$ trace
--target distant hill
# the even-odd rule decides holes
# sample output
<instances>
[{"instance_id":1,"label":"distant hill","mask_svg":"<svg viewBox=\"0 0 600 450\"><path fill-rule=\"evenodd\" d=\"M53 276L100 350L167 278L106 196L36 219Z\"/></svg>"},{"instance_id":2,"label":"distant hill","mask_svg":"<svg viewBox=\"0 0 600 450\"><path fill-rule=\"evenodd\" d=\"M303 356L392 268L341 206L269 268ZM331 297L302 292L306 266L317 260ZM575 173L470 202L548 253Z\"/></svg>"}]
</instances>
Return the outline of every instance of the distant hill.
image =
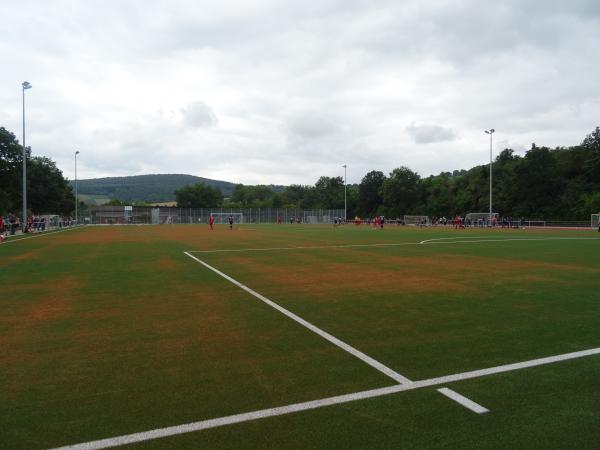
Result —
<instances>
[{"instance_id":1,"label":"distant hill","mask_svg":"<svg viewBox=\"0 0 600 450\"><path fill-rule=\"evenodd\" d=\"M98 197L107 197L124 201L166 202L175 200L174 191L183 187L199 183L203 183L219 189L225 197L230 197L236 184L224 181L215 180L184 174L152 174L146 175L119 177L113 177L78 180L78 193Z\"/></svg>"}]
</instances>

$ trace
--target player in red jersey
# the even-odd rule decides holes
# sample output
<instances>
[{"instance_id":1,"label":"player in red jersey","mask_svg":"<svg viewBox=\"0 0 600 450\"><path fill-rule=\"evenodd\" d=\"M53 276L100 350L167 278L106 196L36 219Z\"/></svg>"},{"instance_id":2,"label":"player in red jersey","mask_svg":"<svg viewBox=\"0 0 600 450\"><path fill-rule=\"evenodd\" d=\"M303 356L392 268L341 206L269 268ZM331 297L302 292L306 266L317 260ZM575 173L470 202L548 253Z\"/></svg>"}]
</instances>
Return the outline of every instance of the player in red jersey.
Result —
<instances>
[{"instance_id":1,"label":"player in red jersey","mask_svg":"<svg viewBox=\"0 0 600 450\"><path fill-rule=\"evenodd\" d=\"M215 221L214 216L211 214L209 218L209 225L211 230L213 230L213 226Z\"/></svg>"}]
</instances>

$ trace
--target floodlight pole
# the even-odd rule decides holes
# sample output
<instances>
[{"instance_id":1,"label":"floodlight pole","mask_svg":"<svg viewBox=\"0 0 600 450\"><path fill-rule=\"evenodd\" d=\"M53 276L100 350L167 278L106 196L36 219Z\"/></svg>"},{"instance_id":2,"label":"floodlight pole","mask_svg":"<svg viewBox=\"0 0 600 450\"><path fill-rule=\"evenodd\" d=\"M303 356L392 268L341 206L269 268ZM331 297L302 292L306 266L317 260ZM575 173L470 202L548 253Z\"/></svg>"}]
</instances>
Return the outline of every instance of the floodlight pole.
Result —
<instances>
[{"instance_id":1,"label":"floodlight pole","mask_svg":"<svg viewBox=\"0 0 600 450\"><path fill-rule=\"evenodd\" d=\"M29 89L32 87L30 83L25 80L22 84L22 147L23 145L22 154L22 202L23 206L22 217L22 229L23 233L25 232L27 223L27 203L26 180L26 153L25 130L25 90Z\"/></svg>"},{"instance_id":2,"label":"floodlight pole","mask_svg":"<svg viewBox=\"0 0 600 450\"><path fill-rule=\"evenodd\" d=\"M347 180L347 166L345 163L342 167L344 168L344 220L346 223L347 219Z\"/></svg>"},{"instance_id":3,"label":"floodlight pole","mask_svg":"<svg viewBox=\"0 0 600 450\"><path fill-rule=\"evenodd\" d=\"M489 225L491 228L492 224L492 216L493 212L492 205L493 207L492 201L493 197L492 196L492 175L493 177L492 168L492 136L495 131L495 129L491 129L489 130L485 130L485 134L489 134L490 138L490 160L489 171L490 175L489 180L490 178L489 199Z\"/></svg>"},{"instance_id":4,"label":"floodlight pole","mask_svg":"<svg viewBox=\"0 0 600 450\"><path fill-rule=\"evenodd\" d=\"M76 151L74 155L75 163L75 198L76 202L75 207L75 224L78 225L78 194L77 173L77 155L81 152L77 151Z\"/></svg>"}]
</instances>

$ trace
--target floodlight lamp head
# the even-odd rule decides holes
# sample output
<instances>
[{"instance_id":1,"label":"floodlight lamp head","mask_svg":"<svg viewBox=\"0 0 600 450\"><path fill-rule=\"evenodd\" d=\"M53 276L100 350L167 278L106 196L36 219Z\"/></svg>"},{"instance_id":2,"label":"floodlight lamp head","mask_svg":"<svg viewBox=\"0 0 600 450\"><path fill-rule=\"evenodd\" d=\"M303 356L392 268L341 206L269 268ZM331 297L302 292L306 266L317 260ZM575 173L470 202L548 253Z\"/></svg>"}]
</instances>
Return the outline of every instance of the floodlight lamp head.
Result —
<instances>
[{"instance_id":1,"label":"floodlight lamp head","mask_svg":"<svg viewBox=\"0 0 600 450\"><path fill-rule=\"evenodd\" d=\"M76 151L75 154L76 155L80 154L80 151Z\"/></svg>"},{"instance_id":2,"label":"floodlight lamp head","mask_svg":"<svg viewBox=\"0 0 600 450\"><path fill-rule=\"evenodd\" d=\"M29 82L25 81L22 84L23 90L32 88L32 86Z\"/></svg>"}]
</instances>

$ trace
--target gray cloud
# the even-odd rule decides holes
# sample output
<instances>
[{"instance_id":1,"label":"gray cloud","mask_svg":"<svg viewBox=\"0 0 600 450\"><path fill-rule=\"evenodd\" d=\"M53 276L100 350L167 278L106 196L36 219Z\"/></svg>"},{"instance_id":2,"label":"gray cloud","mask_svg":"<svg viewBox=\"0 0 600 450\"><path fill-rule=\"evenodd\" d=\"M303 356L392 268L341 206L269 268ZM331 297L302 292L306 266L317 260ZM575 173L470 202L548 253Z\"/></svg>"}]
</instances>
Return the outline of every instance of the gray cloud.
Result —
<instances>
[{"instance_id":1,"label":"gray cloud","mask_svg":"<svg viewBox=\"0 0 600 450\"><path fill-rule=\"evenodd\" d=\"M297 114L289 118L286 122L286 127L289 133L296 137L307 139L315 139L324 138L333 135L339 131L339 127L331 118L317 113L307 112L302 114Z\"/></svg>"},{"instance_id":2,"label":"gray cloud","mask_svg":"<svg viewBox=\"0 0 600 450\"><path fill-rule=\"evenodd\" d=\"M406 129L409 134L417 144L425 144L448 141L452 141L456 139L456 135L452 129L443 127L438 125L415 125L414 123L409 126Z\"/></svg>"},{"instance_id":3,"label":"gray cloud","mask_svg":"<svg viewBox=\"0 0 600 450\"><path fill-rule=\"evenodd\" d=\"M200 128L215 126L218 122L216 115L210 106L203 102L194 102L189 104L186 108L181 109L184 118L184 122L191 127Z\"/></svg>"}]
</instances>

